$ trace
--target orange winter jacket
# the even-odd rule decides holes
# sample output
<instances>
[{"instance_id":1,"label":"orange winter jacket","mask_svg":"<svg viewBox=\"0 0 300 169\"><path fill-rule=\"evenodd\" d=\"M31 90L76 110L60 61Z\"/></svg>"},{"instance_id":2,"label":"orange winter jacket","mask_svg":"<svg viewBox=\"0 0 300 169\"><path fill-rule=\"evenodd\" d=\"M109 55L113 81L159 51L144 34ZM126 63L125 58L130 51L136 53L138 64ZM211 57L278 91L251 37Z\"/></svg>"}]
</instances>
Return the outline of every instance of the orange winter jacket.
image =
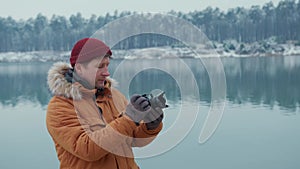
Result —
<instances>
[{"instance_id":1,"label":"orange winter jacket","mask_svg":"<svg viewBox=\"0 0 300 169\"><path fill-rule=\"evenodd\" d=\"M142 123L138 126L124 114L127 104L126 98L117 90L111 86L111 81L107 80L104 90L95 98L96 89L92 90L85 89L79 82L71 83L65 79L65 74L71 67L65 63L57 63L48 71L48 84L50 89L54 96L50 101L48 106L46 120L47 128L55 144L57 154L60 164L60 169L137 169L139 168L134 160L132 147L140 147L149 144L162 129L162 123L156 130L147 130L146 125Z\"/></svg>"}]
</instances>

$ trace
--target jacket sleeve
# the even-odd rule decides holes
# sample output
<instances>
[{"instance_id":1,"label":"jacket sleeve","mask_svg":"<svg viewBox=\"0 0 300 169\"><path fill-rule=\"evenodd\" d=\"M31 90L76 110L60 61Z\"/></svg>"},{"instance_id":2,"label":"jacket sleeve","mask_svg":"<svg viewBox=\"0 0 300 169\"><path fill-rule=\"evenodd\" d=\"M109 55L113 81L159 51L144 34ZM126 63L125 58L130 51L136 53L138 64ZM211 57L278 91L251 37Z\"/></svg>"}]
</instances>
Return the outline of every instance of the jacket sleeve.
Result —
<instances>
[{"instance_id":1,"label":"jacket sleeve","mask_svg":"<svg viewBox=\"0 0 300 169\"><path fill-rule=\"evenodd\" d=\"M162 129L163 125L163 123L160 123L159 127L153 130L148 130L145 124L146 123L141 123L141 125L134 130L134 136L132 144L133 147L141 147L145 146L153 141Z\"/></svg>"},{"instance_id":2,"label":"jacket sleeve","mask_svg":"<svg viewBox=\"0 0 300 169\"><path fill-rule=\"evenodd\" d=\"M109 153L114 153L119 154L123 152L116 152L125 149L119 148L121 147L128 146L127 139L124 135L133 137L132 132L133 134L136 127L134 123L126 117L122 117L115 120L105 127L99 130L86 132L84 125L81 124L74 109L72 101L62 97L54 97L50 102L48 106L47 116L46 118L47 128L54 141L63 148L75 156L84 160L89 161L95 161L103 157ZM109 146L109 150L105 149Z\"/></svg>"}]
</instances>

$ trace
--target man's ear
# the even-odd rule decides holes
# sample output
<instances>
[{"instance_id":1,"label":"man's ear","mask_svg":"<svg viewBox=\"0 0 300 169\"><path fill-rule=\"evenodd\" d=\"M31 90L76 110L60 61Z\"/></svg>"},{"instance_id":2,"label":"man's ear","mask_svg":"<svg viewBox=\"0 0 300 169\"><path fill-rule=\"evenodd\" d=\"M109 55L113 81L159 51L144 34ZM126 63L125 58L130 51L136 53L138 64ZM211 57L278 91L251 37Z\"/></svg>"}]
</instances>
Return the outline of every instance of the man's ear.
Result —
<instances>
[{"instance_id":1,"label":"man's ear","mask_svg":"<svg viewBox=\"0 0 300 169\"><path fill-rule=\"evenodd\" d=\"M74 67L75 71L78 75L82 75L82 67L84 66L80 65L82 64L76 63Z\"/></svg>"}]
</instances>

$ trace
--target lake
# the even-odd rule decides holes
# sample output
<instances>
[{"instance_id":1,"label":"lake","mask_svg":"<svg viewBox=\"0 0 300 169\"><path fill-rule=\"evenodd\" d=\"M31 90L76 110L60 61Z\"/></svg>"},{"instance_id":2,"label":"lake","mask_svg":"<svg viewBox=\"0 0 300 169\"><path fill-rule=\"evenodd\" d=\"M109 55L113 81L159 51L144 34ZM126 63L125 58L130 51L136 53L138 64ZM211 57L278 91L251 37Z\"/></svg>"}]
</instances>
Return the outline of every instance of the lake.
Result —
<instances>
[{"instance_id":1,"label":"lake","mask_svg":"<svg viewBox=\"0 0 300 169\"><path fill-rule=\"evenodd\" d=\"M226 80L226 100L222 119L213 135L205 143L199 144L199 138L200 132L210 109L212 96L210 76L200 59L180 59L182 64L180 65L172 59L153 60L153 59L124 61L119 59L111 60L110 71L119 83L117 87L128 97L134 93L148 93L155 88L165 91L169 106L165 111L164 126L162 134L158 136L157 141L167 135L165 145L172 144L169 149L150 157L141 157L136 160L142 169L163 168L181 169L186 168L225 169L298 169L300 165L300 110L300 56L286 56L284 57L257 57L235 58L222 58ZM0 97L0 138L0 169L17 169L21 168L40 169L54 169L59 167L54 146L45 126L45 119L47 104L51 96L46 83L47 72L53 63L0 63L0 76L1 80ZM180 123L178 117L180 113L196 115ZM179 129L168 136L167 134L175 124ZM187 132L181 132L180 127L187 125L191 127ZM171 141L175 138L183 138L175 144ZM196 80L194 84L190 81L191 77ZM185 81L184 85L178 82ZM212 61L210 66L215 66ZM166 73L163 68L168 68ZM181 93L184 88L186 93ZM206 58L207 64L210 59ZM191 110L184 112L180 110Z\"/></svg>"}]
</instances>

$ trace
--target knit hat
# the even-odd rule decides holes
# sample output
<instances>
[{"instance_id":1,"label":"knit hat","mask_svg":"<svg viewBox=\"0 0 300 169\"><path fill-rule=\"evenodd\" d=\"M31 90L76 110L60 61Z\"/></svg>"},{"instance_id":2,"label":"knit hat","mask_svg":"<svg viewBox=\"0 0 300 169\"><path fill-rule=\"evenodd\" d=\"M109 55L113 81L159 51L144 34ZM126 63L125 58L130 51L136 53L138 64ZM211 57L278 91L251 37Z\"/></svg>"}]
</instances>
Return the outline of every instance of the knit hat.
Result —
<instances>
[{"instance_id":1,"label":"knit hat","mask_svg":"<svg viewBox=\"0 0 300 169\"><path fill-rule=\"evenodd\" d=\"M112 53L109 47L103 42L97 39L93 38L85 38L80 40L74 45L74 46L71 52L70 63L72 66L73 68L76 63L80 63L88 61L93 59L96 57L102 57L107 55L111 57Z\"/></svg>"}]
</instances>

